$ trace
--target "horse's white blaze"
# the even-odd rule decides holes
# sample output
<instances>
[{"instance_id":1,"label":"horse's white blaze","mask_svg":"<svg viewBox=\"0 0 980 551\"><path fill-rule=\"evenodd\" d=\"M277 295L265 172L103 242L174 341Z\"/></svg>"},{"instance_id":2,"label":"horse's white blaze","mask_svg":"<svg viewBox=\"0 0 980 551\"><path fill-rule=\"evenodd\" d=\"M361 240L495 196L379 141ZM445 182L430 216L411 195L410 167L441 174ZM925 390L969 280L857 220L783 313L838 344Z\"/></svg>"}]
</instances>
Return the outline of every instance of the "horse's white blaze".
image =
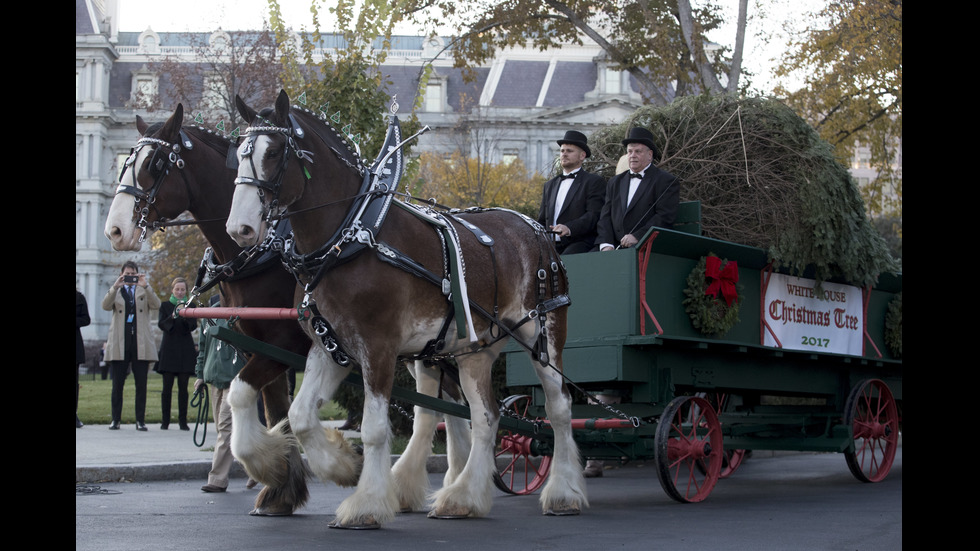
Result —
<instances>
[{"instance_id":1,"label":"horse's white blaze","mask_svg":"<svg viewBox=\"0 0 980 551\"><path fill-rule=\"evenodd\" d=\"M136 221L133 217L136 198L130 193L117 193L111 203L104 229L104 233L111 243L114 250L123 251L139 251L142 244L139 240L141 231L136 225ZM122 175L121 185L138 187L136 179L139 171L152 149L144 146L139 151L135 160Z\"/></svg>"},{"instance_id":2,"label":"horse's white blaze","mask_svg":"<svg viewBox=\"0 0 980 551\"><path fill-rule=\"evenodd\" d=\"M104 230L104 234L109 240L114 250L121 251L138 251L142 247L139 238L140 232L133 217L135 202L135 196L124 193L118 193L114 198L110 206Z\"/></svg>"},{"instance_id":3,"label":"horse's white blaze","mask_svg":"<svg viewBox=\"0 0 980 551\"><path fill-rule=\"evenodd\" d=\"M235 187L231 208L226 225L227 232L240 246L245 247L255 245L264 237L265 225L262 216L262 203L259 193L259 188L253 185L241 184ZM244 149L250 145L250 141L245 141L239 148L238 153L239 161L238 176L243 178L268 179L269 175L265 174L260 165L270 142L266 136L260 136L251 143L254 148L249 159L242 156ZM256 168L257 174L253 171L253 164Z\"/></svg>"}]
</instances>

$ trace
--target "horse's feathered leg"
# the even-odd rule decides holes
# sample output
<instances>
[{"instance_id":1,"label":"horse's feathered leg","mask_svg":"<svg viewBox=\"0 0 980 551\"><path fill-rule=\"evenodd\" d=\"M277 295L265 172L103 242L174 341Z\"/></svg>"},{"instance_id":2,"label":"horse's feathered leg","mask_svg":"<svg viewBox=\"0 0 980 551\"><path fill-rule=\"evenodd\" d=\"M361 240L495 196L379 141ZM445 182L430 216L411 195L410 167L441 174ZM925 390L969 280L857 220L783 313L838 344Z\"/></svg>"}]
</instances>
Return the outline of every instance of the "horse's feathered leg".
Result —
<instances>
[{"instance_id":1,"label":"horse's feathered leg","mask_svg":"<svg viewBox=\"0 0 980 551\"><path fill-rule=\"evenodd\" d=\"M397 493L401 511L419 511L425 507L429 486L426 465L427 460L431 453L432 442L439 417L432 411L415 405L412 435L404 451L392 467L393 482ZM425 367L422 361L414 361L407 367L416 381L416 390L422 395L437 396L439 387L439 379L436 370Z\"/></svg>"},{"instance_id":2,"label":"horse's feathered leg","mask_svg":"<svg viewBox=\"0 0 980 551\"><path fill-rule=\"evenodd\" d=\"M396 361L393 354L387 359L371 361L370 354L363 350L359 357L370 358L361 366L365 382L365 395L361 426L361 433L364 450L363 467L356 491L339 505L334 522L330 523L330 527L361 529L377 528L394 518L399 506L398 498L392 483L390 451L391 430L388 412L391 388ZM386 378L382 373L376 377L378 381L372 375L372 364L388 370ZM385 358L385 354L375 353L374 358Z\"/></svg>"},{"instance_id":3,"label":"horse's feathered leg","mask_svg":"<svg viewBox=\"0 0 980 551\"><path fill-rule=\"evenodd\" d=\"M277 476L272 480L261 480L265 473L254 473L259 477L255 479L264 485L256 498L254 512L274 515L276 511L291 512L305 504L309 497L307 479L310 473L303 460L298 445L293 445L284 466L285 472L285 481L279 485L274 482L283 477ZM262 389L263 402L267 423L271 428L279 426L274 430L291 431L288 423L279 424L286 420L290 404L286 371L285 371Z\"/></svg>"},{"instance_id":4,"label":"horse's feathered leg","mask_svg":"<svg viewBox=\"0 0 980 551\"><path fill-rule=\"evenodd\" d=\"M404 451L392 468L395 486L402 511L419 511L425 507L429 491L428 477L426 467L427 460L431 453L433 437L439 421L443 416L420 406L415 406L414 411L413 433ZM446 419L448 468L444 478L444 484L450 484L463 468L469 449L469 427L465 419L450 416ZM407 366L416 381L416 390L421 394L435 397L439 395L441 382L444 378L441 368L435 367L426 367L422 361L414 361ZM446 393L441 398L450 401L457 401Z\"/></svg>"},{"instance_id":5,"label":"horse's feathered leg","mask_svg":"<svg viewBox=\"0 0 980 551\"><path fill-rule=\"evenodd\" d=\"M550 474L541 495L540 500L544 513L550 515L572 515L579 514L582 508L588 506L580 454L577 445L574 440L571 425L571 399L561 375L563 334L565 310L560 310L549 316L548 331L548 348L549 356L557 370L549 366L542 366L532 358L532 363L542 384L546 400L545 407L546 414L554 433L554 453Z\"/></svg>"},{"instance_id":6,"label":"horse's feathered leg","mask_svg":"<svg viewBox=\"0 0 980 551\"><path fill-rule=\"evenodd\" d=\"M499 422L499 415L491 382L491 366L503 345L503 341L476 353L457 358L460 375L460 382L470 408L471 418L471 448L465 466L452 484L445 486L434 494L434 502L428 517L443 518L481 517L488 514L492 505L494 461L493 449Z\"/></svg>"},{"instance_id":7,"label":"horse's feathered leg","mask_svg":"<svg viewBox=\"0 0 980 551\"><path fill-rule=\"evenodd\" d=\"M338 366L318 343L311 347L306 363L303 382L289 410L289 421L294 433L304 448L311 471L323 482L331 481L341 486L347 487L356 484L361 467L360 457L353 449L339 430L324 427L319 418L319 411L323 403L330 398L352 368Z\"/></svg>"},{"instance_id":8,"label":"horse's feathered leg","mask_svg":"<svg viewBox=\"0 0 980 551\"><path fill-rule=\"evenodd\" d=\"M453 483L465 467L466 461L471 449L471 437L469 421L463 418L449 415L445 417L447 437L447 457L448 467L443 479L443 485L447 486Z\"/></svg>"},{"instance_id":9,"label":"horse's feathered leg","mask_svg":"<svg viewBox=\"0 0 980 551\"><path fill-rule=\"evenodd\" d=\"M258 391L239 377L232 380L228 396L228 401L232 414L231 452L242 464L249 476L261 482L267 486L280 487L287 486L289 469L297 467L289 458L294 454L298 454L296 441L294 436L283 430L284 420L268 431L259 421L257 413ZM278 501L269 508L252 512L256 514L285 515L291 514L302 502L293 503ZM306 473L301 469L298 473ZM303 485L305 490L305 479Z\"/></svg>"}]
</instances>

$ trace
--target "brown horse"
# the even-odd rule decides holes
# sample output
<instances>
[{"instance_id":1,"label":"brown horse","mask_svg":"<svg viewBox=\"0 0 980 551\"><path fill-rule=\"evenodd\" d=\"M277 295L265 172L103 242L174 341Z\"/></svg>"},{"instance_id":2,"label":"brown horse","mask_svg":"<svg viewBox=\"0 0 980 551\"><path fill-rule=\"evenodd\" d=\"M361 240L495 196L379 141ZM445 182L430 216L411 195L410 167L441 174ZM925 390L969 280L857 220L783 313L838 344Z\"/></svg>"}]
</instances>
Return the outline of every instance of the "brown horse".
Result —
<instances>
[{"instance_id":1,"label":"brown horse","mask_svg":"<svg viewBox=\"0 0 980 551\"><path fill-rule=\"evenodd\" d=\"M492 505L495 440L499 417L490 377L491 365L511 336L531 351L546 397L546 412L554 432L554 459L551 475L540 497L545 514L578 514L587 501L578 450L570 431L571 400L560 373L567 311L567 279L551 241L538 223L508 210L488 210L446 214L396 201L390 188L370 183L377 174L366 173L344 138L314 113L290 107L288 96L282 91L273 108L257 113L238 98L238 109L250 126L239 150L239 177L226 229L242 247L258 242L272 219L288 217L294 232L288 255L306 291L304 301L315 314L305 326L314 343L308 354L304 382L288 414L293 430L305 448L313 472L321 479L350 485L358 474L354 458L324 439L316 413L356 363L364 379L365 401L361 427L364 446L363 466L355 493L343 501L331 526L349 528L375 528L392 518L399 506L401 486L415 484L389 468L390 430L387 411L397 360L433 350L455 358L471 415L471 445L464 469L434 494L429 517L449 518L486 516ZM235 381L231 393L247 391ZM401 170L381 163L380 170Z\"/></svg>"},{"instance_id":2,"label":"brown horse","mask_svg":"<svg viewBox=\"0 0 980 551\"><path fill-rule=\"evenodd\" d=\"M147 230L174 219L186 211L191 213L212 249L215 261L225 266L237 258L243 251L226 233L223 227L230 208L236 170L226 164L229 148L236 145L225 138L199 127L182 127L183 109L179 104L168 121L150 126L137 116L137 128L141 136L128 159L106 221L105 232L115 250L139 251ZM281 451L272 466L249 461L254 454L236 454L251 476L264 484L255 502L256 514L290 514L308 500L307 478L308 474L293 436L288 432L287 415L290 402L286 366L260 355L253 355L238 375L240 380L252 388L261 390L269 427L280 426L267 432L255 416L257 396L249 408L251 424L234 418L234 427L247 427L255 434L239 440L258 447L272 447ZM220 282L224 305L282 307L295 305L296 281L275 256L272 262L240 266L241 272ZM300 354L309 349L310 341L298 325L289 322L242 319L235 324L242 333L281 348Z\"/></svg>"},{"instance_id":3,"label":"brown horse","mask_svg":"<svg viewBox=\"0 0 980 551\"><path fill-rule=\"evenodd\" d=\"M295 277L285 269L276 254L270 259L255 253L258 246L242 249L225 232L225 223L231 204L237 170L226 165L227 152L236 144L199 126L182 127L183 108L179 104L168 121L150 126L137 116L137 127L141 135L121 179L119 190L110 208L105 232L116 250L140 250L146 230L164 225L186 211L191 213L212 248L215 276L206 282L220 281L225 306L294 307L299 301ZM256 423L254 391L234 407L232 450L251 477L264 483L252 515L288 515L308 500L307 471L286 421L289 405L286 378L281 376L288 366L255 354L238 376L251 389L261 389L270 431ZM405 478L428 482L425 467L438 419L430 410L416 410L413 435L397 467ZM312 344L298 323L241 319L235 324L245 335L304 356ZM449 399L460 394L457 385L440 369L417 362L410 367L420 393L436 397L442 390ZM449 478L461 471L468 450L467 427L463 419L447 419ZM425 504L424 487L416 483L409 486L415 493L401 495L401 509L418 510ZM326 437L340 445L345 445L341 434L330 428Z\"/></svg>"}]
</instances>

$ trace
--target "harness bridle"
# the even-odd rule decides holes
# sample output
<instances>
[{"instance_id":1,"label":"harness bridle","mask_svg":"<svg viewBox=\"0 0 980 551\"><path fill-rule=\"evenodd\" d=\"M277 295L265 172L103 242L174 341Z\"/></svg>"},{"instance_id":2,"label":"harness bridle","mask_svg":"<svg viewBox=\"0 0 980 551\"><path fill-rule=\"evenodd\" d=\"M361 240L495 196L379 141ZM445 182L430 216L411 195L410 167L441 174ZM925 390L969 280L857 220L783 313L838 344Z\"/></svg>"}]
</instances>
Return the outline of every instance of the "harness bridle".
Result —
<instances>
[{"instance_id":1,"label":"harness bridle","mask_svg":"<svg viewBox=\"0 0 980 551\"><path fill-rule=\"evenodd\" d=\"M140 244L144 241L148 229L160 230L165 224L158 220L151 224L147 222L147 217L156 200L163 182L169 174L171 168L176 166L184 181L185 187L189 187L186 174L182 170L185 164L180 155L182 148L188 150L193 149L193 143L184 131L180 129L179 134L180 143L172 144L160 139L151 137L144 137L137 141L129 156L125 162L119 178L120 183L115 194L126 193L135 197L134 212L139 217L135 225L141 229L139 240ZM125 185L124 180L126 172L135 163L140 151L145 147L154 147L149 156L149 172L155 181L148 192L140 188L137 180L138 170L132 171L132 185Z\"/></svg>"},{"instance_id":2,"label":"harness bridle","mask_svg":"<svg viewBox=\"0 0 980 551\"><path fill-rule=\"evenodd\" d=\"M279 197L285 172L290 158L294 155L298 158L305 177L308 181L311 177L304 162L313 163L313 153L299 148L296 139L304 137L305 133L290 113L289 118L293 128L278 127L271 124L247 127L244 133L245 140L240 149L241 161L247 160L252 170L253 177L237 176L234 182L237 185L251 185L256 187L262 206L264 220L273 225L281 218L282 214L279 204ZM253 155L255 142L258 136L279 134L285 137L285 149L280 157L274 174L271 180L263 180L257 177L259 173L256 167ZM266 193L272 196L270 200L266 200Z\"/></svg>"}]
</instances>

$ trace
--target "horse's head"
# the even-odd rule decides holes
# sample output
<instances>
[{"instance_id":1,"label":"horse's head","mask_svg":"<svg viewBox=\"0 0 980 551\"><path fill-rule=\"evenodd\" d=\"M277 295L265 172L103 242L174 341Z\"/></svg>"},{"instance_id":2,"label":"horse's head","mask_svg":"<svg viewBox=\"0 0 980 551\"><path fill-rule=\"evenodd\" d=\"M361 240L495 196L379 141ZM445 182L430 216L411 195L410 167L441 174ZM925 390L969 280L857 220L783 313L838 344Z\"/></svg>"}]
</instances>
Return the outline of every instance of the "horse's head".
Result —
<instances>
[{"instance_id":1,"label":"horse's head","mask_svg":"<svg viewBox=\"0 0 980 551\"><path fill-rule=\"evenodd\" d=\"M246 130L244 139L238 149L239 169L231 208L226 225L227 232L242 247L254 245L262 239L272 219L282 214L288 206L302 196L308 171L304 164L311 162L310 153L299 148L296 139L303 137L304 132L290 112L289 99L285 91L281 91L273 108L257 112L246 105L240 97L235 98L240 113L249 126Z\"/></svg>"},{"instance_id":2,"label":"horse's head","mask_svg":"<svg viewBox=\"0 0 980 551\"><path fill-rule=\"evenodd\" d=\"M160 220L175 218L188 208L189 199L186 187L183 182L169 181L182 179L178 172L183 169L184 162L180 152L193 146L181 129L183 109L179 103L175 111L165 123L149 125L137 115L137 127L140 137L121 171L118 187L107 217L104 232L115 250L136 251L140 249L147 230Z\"/></svg>"}]
</instances>

